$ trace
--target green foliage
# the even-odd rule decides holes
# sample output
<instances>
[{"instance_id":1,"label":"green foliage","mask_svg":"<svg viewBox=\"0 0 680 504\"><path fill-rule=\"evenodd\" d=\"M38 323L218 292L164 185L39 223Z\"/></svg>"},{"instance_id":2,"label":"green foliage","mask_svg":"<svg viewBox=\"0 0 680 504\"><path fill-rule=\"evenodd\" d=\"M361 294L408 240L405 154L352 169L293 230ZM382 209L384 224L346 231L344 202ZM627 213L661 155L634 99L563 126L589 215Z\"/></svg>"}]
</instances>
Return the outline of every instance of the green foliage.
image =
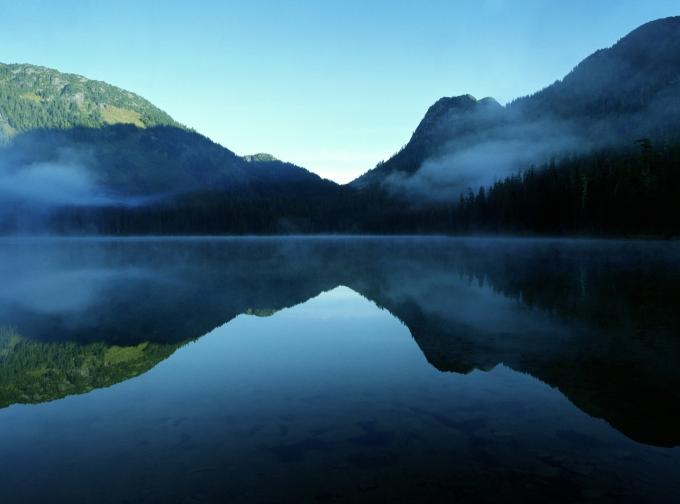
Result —
<instances>
[{"instance_id":1,"label":"green foliage","mask_svg":"<svg viewBox=\"0 0 680 504\"><path fill-rule=\"evenodd\" d=\"M129 347L108 346L104 343L95 343L83 345L73 342L61 342L49 343L30 340L19 335L13 328L0 328L0 408L16 403L37 403L60 398L68 395L84 393L96 388L106 387L144 373L173 353L178 346L152 343L144 343Z\"/></svg>"},{"instance_id":2,"label":"green foliage","mask_svg":"<svg viewBox=\"0 0 680 504\"><path fill-rule=\"evenodd\" d=\"M105 123L110 124L131 124L140 127L145 127L145 125L141 118L141 114L138 112L110 105L106 105L101 108L102 117Z\"/></svg>"},{"instance_id":3,"label":"green foliage","mask_svg":"<svg viewBox=\"0 0 680 504\"><path fill-rule=\"evenodd\" d=\"M8 136L38 128L66 129L78 126L97 128L107 124L127 123L142 127L149 127L159 125L170 125L179 126L170 116L139 96L103 82L90 80L78 75L66 74L50 69L31 65L17 64L10 65L0 64L0 135Z\"/></svg>"}]
</instances>

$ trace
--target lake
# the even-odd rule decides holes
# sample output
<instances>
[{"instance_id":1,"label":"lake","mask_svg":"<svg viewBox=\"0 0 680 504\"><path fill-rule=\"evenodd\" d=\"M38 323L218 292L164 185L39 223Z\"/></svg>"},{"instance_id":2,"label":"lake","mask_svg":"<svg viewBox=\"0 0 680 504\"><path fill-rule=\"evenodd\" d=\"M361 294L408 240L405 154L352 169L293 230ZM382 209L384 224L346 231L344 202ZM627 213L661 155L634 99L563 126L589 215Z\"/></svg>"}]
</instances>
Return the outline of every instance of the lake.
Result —
<instances>
[{"instance_id":1,"label":"lake","mask_svg":"<svg viewBox=\"0 0 680 504\"><path fill-rule=\"evenodd\" d=\"M680 487L680 244L673 242L501 239L308 237L286 238L1 239L0 249L0 502L138 503L263 502L677 502Z\"/></svg>"}]
</instances>

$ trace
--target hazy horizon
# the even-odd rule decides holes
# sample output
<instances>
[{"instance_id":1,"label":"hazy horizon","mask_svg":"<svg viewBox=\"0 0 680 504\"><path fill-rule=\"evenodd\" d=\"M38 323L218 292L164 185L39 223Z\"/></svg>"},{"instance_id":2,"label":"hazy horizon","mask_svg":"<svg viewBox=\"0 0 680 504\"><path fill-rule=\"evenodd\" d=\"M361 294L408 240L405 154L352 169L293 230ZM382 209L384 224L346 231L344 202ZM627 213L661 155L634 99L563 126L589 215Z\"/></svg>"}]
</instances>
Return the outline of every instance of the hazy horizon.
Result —
<instances>
[{"instance_id":1,"label":"hazy horizon","mask_svg":"<svg viewBox=\"0 0 680 504\"><path fill-rule=\"evenodd\" d=\"M60 2L32 1L0 4L4 26L0 39L4 49L0 61L7 63L30 63L102 80L141 95L183 123L241 155L266 152L338 182L348 182L404 146L428 107L442 96L471 94L478 98L492 96L502 103L545 87L569 72L578 62L599 48L608 47L641 24L677 13L677 5L667 0L644 2L574 2L556 7L537 1L524 2L521 6L502 0L480 2L432 2L426 10L415 2L376 2L368 6L355 1L318 5L308 2L293 2L282 5L270 2L203 2L203 10L185 2L165 2L162 7L126 1L108 5L97 2Z\"/></svg>"}]
</instances>

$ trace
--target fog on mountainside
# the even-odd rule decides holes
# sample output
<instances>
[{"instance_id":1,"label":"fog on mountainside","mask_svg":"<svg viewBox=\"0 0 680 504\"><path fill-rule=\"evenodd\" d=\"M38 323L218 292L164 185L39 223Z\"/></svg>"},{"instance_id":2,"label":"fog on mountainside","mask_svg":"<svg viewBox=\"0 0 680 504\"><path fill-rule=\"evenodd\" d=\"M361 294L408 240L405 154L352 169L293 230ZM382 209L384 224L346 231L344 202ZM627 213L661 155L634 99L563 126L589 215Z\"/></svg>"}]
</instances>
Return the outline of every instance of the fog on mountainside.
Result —
<instances>
[{"instance_id":1,"label":"fog on mountainside","mask_svg":"<svg viewBox=\"0 0 680 504\"><path fill-rule=\"evenodd\" d=\"M469 189L474 190L529 168L571 156L611 148L631 149L638 138L666 141L678 139L680 112L680 16L651 22L635 30L610 48L598 51L582 62L565 78L532 95L518 99L504 107L489 98L477 101L469 95L443 99L432 106L409 142L401 152L353 182L356 187L381 187L397 195L405 196L414 201L452 201Z\"/></svg>"},{"instance_id":2,"label":"fog on mountainside","mask_svg":"<svg viewBox=\"0 0 680 504\"><path fill-rule=\"evenodd\" d=\"M197 132L186 129L161 110L135 94L101 82L32 65L0 65L0 233L137 234L458 233L511 233L672 236L680 233L679 206L680 177L675 168L680 160L680 16L651 22L630 33L611 48L598 51L579 64L567 77L542 90L503 106L491 98L478 100L469 95L439 99L428 111L407 145L399 153L344 187L306 170L263 153L241 157Z\"/></svg>"},{"instance_id":3,"label":"fog on mountainside","mask_svg":"<svg viewBox=\"0 0 680 504\"><path fill-rule=\"evenodd\" d=\"M437 131L424 133L429 136L423 140L435 148L414 171L392 171L381 184L396 195L406 195L410 200L432 202L454 202L461 193L468 189L491 185L494 181L516 173L522 169L549 159L592 149L595 144L578 136L575 126L549 118L523 119L519 113L496 106L491 110L480 101L472 110L459 113L453 104L446 117L440 119L436 125Z\"/></svg>"},{"instance_id":4,"label":"fog on mountainside","mask_svg":"<svg viewBox=\"0 0 680 504\"><path fill-rule=\"evenodd\" d=\"M166 208L178 205L178 199L197 201L202 194L211 193L210 199L248 201L265 200L282 191L302 198L318 192L321 198L338 189L337 185L301 168L266 155L240 157L205 137L182 126L165 113L137 95L105 83L32 65L0 65L0 194L0 232L44 232L50 230L67 215L69 223L57 230L72 232L117 232L114 228L100 225L98 212L159 212L152 209L161 205Z\"/></svg>"}]
</instances>

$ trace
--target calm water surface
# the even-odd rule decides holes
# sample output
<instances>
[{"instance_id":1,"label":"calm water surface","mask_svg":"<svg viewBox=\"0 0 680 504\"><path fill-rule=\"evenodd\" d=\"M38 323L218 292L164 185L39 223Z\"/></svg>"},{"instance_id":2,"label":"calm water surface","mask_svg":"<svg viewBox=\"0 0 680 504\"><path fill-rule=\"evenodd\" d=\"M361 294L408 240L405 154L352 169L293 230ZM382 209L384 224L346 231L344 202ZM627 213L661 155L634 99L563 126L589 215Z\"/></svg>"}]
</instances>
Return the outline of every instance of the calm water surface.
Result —
<instances>
[{"instance_id":1,"label":"calm water surface","mask_svg":"<svg viewBox=\"0 0 680 504\"><path fill-rule=\"evenodd\" d=\"M608 242L499 239L392 238L247 238L239 239L3 239L0 248L0 503L336 502L677 502L680 484L680 246L671 242Z\"/></svg>"}]
</instances>

